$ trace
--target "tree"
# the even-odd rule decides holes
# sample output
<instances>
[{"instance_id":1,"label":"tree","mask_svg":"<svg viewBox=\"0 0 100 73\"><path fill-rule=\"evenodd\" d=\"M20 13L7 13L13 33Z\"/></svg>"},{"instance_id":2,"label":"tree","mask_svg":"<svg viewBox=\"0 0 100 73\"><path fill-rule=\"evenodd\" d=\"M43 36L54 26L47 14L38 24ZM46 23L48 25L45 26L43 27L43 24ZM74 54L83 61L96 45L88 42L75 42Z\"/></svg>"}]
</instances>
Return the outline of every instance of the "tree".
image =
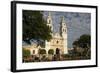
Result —
<instances>
[{"instance_id":1,"label":"tree","mask_svg":"<svg viewBox=\"0 0 100 73\"><path fill-rule=\"evenodd\" d=\"M23 57L29 57L31 55L30 51L23 48Z\"/></svg>"},{"instance_id":2,"label":"tree","mask_svg":"<svg viewBox=\"0 0 100 73\"><path fill-rule=\"evenodd\" d=\"M83 48L87 48L91 46L91 39L90 35L87 35L85 34L79 37L81 38L78 40L80 44L78 45Z\"/></svg>"},{"instance_id":3,"label":"tree","mask_svg":"<svg viewBox=\"0 0 100 73\"><path fill-rule=\"evenodd\" d=\"M41 11L35 11L27 10L23 10L23 41L27 41L25 42L30 43L30 40L34 38L35 39L39 42L41 41L39 40L48 40L49 41L52 37L50 33L51 33L50 27L46 25L46 21L43 19L43 15Z\"/></svg>"},{"instance_id":4,"label":"tree","mask_svg":"<svg viewBox=\"0 0 100 73\"><path fill-rule=\"evenodd\" d=\"M74 53L79 54L80 54L86 58L90 58L90 55L91 51L90 53L91 41L91 36L87 34L83 34L85 35L80 36L80 38L73 42ZM84 50L80 53L78 52L77 47L83 48L80 50Z\"/></svg>"},{"instance_id":5,"label":"tree","mask_svg":"<svg viewBox=\"0 0 100 73\"><path fill-rule=\"evenodd\" d=\"M83 48L87 48L91 46L91 39L90 35L86 34L85 34L81 36L80 37L80 38L73 42L73 47L77 46Z\"/></svg>"},{"instance_id":6,"label":"tree","mask_svg":"<svg viewBox=\"0 0 100 73\"><path fill-rule=\"evenodd\" d=\"M54 50L52 49L51 48L48 52L48 54L54 55L52 54L54 54Z\"/></svg>"}]
</instances>

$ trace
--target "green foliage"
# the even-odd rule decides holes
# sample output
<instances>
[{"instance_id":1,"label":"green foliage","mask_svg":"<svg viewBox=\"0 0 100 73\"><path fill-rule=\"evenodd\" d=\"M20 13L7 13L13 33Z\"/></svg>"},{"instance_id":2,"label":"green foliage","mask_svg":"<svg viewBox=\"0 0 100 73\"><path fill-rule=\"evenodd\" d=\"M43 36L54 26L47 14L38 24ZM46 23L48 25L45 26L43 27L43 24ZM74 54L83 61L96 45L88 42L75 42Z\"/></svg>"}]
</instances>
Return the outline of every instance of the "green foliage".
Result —
<instances>
[{"instance_id":1,"label":"green foliage","mask_svg":"<svg viewBox=\"0 0 100 73\"><path fill-rule=\"evenodd\" d=\"M31 55L29 50L25 50L23 47L23 57L29 57Z\"/></svg>"},{"instance_id":2,"label":"green foliage","mask_svg":"<svg viewBox=\"0 0 100 73\"><path fill-rule=\"evenodd\" d=\"M46 54L46 50L44 49L39 49L39 54Z\"/></svg>"},{"instance_id":3,"label":"green foliage","mask_svg":"<svg viewBox=\"0 0 100 73\"><path fill-rule=\"evenodd\" d=\"M28 42L31 40L29 39L35 38L33 39L38 39L38 41L42 39L43 40L48 40L49 41L52 37L50 33L51 33L50 27L46 25L46 21L43 19L43 15L41 11L35 11L27 10L23 10L23 40Z\"/></svg>"},{"instance_id":4,"label":"green foliage","mask_svg":"<svg viewBox=\"0 0 100 73\"><path fill-rule=\"evenodd\" d=\"M81 37L77 40L73 42L73 46L77 46L83 48L87 48L91 46L91 36L86 34L85 34L81 36L79 36Z\"/></svg>"},{"instance_id":5,"label":"green foliage","mask_svg":"<svg viewBox=\"0 0 100 73\"><path fill-rule=\"evenodd\" d=\"M89 47L91 43L91 39L90 35L82 35L81 37L80 35L79 43L82 43L82 46L81 44L79 45L83 48L87 48L88 45Z\"/></svg>"},{"instance_id":6,"label":"green foliage","mask_svg":"<svg viewBox=\"0 0 100 73\"><path fill-rule=\"evenodd\" d=\"M52 54L54 54L54 50L52 49L51 48L48 52L48 54L54 55Z\"/></svg>"},{"instance_id":7,"label":"green foliage","mask_svg":"<svg viewBox=\"0 0 100 73\"><path fill-rule=\"evenodd\" d=\"M63 54L62 56L65 58L69 58L71 56L68 54Z\"/></svg>"},{"instance_id":8,"label":"green foliage","mask_svg":"<svg viewBox=\"0 0 100 73\"><path fill-rule=\"evenodd\" d=\"M83 58L90 58L91 56L91 48L90 50L91 46L91 36L86 34L85 34L81 36L79 36L81 37L77 40L73 42L73 46L74 50L72 51L74 51L74 55L81 56ZM84 51L78 52L77 47L80 48L82 48L80 49Z\"/></svg>"}]
</instances>

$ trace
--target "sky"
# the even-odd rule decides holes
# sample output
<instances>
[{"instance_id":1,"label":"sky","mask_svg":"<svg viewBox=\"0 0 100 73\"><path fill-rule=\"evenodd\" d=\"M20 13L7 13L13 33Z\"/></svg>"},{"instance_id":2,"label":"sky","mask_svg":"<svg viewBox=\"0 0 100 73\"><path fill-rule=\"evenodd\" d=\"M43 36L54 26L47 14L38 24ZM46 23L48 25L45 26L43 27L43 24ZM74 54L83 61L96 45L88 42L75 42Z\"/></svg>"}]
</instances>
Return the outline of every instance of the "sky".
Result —
<instances>
[{"instance_id":1,"label":"sky","mask_svg":"<svg viewBox=\"0 0 100 73\"><path fill-rule=\"evenodd\" d=\"M90 30L91 24L91 13L85 13L71 12L55 12L51 11L50 14L51 12L52 20L53 20L52 23L53 21L54 32L59 32L59 28L62 15L63 17L64 15L66 26L67 24L67 29L68 43L68 48L72 48L72 43L82 35L85 34L90 34L91 32L91 28ZM44 11L43 14L44 19L46 19L48 15L49 12L48 11Z\"/></svg>"}]
</instances>

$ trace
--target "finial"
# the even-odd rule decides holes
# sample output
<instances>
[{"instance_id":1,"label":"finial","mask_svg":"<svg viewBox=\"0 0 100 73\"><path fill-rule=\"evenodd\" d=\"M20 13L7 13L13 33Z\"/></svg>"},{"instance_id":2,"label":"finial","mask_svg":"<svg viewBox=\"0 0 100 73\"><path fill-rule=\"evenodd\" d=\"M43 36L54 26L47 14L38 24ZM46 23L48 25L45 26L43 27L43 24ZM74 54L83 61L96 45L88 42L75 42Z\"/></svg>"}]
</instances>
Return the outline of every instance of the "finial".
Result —
<instances>
[{"instance_id":1,"label":"finial","mask_svg":"<svg viewBox=\"0 0 100 73\"><path fill-rule=\"evenodd\" d=\"M61 22L64 22L64 16L61 17Z\"/></svg>"},{"instance_id":2,"label":"finial","mask_svg":"<svg viewBox=\"0 0 100 73\"><path fill-rule=\"evenodd\" d=\"M49 12L49 16L51 16L51 12Z\"/></svg>"}]
</instances>

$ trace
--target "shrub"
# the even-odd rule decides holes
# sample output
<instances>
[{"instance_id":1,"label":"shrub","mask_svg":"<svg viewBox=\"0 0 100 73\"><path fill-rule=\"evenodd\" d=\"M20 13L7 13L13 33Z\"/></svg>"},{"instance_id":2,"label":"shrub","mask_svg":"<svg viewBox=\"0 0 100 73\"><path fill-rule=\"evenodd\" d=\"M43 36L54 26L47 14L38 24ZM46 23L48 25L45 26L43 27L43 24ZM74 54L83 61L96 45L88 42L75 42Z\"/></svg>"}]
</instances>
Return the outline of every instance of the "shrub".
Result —
<instances>
[{"instance_id":1,"label":"shrub","mask_svg":"<svg viewBox=\"0 0 100 73\"><path fill-rule=\"evenodd\" d=\"M23 48L23 57L29 57L31 55L30 51Z\"/></svg>"},{"instance_id":2,"label":"shrub","mask_svg":"<svg viewBox=\"0 0 100 73\"><path fill-rule=\"evenodd\" d=\"M51 48L48 52L48 54L54 55L52 54L54 54L54 50L52 49Z\"/></svg>"},{"instance_id":3,"label":"shrub","mask_svg":"<svg viewBox=\"0 0 100 73\"><path fill-rule=\"evenodd\" d=\"M44 49L39 49L39 54L46 54L46 50Z\"/></svg>"}]
</instances>

